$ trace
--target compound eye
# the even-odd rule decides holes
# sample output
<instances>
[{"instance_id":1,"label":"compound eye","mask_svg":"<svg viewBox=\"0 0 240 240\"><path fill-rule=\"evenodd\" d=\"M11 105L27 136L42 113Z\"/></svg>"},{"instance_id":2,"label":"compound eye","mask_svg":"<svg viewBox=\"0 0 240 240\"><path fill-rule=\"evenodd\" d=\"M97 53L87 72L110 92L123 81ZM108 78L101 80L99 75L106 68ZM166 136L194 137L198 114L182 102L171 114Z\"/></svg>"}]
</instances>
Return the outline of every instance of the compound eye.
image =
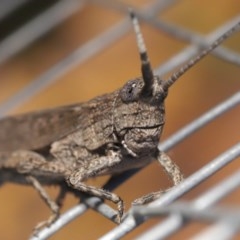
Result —
<instances>
[{"instance_id":1,"label":"compound eye","mask_svg":"<svg viewBox=\"0 0 240 240\"><path fill-rule=\"evenodd\" d=\"M132 80L128 82L124 85L124 86L120 91L120 95L123 102L131 102L135 101L139 98L139 94L141 89L140 82L139 80Z\"/></svg>"}]
</instances>

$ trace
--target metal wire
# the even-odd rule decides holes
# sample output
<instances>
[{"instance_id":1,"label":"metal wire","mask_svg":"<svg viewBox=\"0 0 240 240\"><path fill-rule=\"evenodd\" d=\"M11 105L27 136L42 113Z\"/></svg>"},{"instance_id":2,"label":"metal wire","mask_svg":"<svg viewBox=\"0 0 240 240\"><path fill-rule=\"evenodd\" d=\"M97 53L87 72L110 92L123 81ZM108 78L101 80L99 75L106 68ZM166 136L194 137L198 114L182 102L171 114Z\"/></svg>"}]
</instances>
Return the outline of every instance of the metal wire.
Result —
<instances>
[{"instance_id":1,"label":"metal wire","mask_svg":"<svg viewBox=\"0 0 240 240\"><path fill-rule=\"evenodd\" d=\"M230 211L227 207L213 207L218 201L238 188L240 184L240 172L238 171L213 187L194 200L187 202L173 202L185 193L189 191L222 168L240 156L240 143L237 143L196 172L179 185L164 195L159 199L146 206L140 207L132 207L129 212L125 214L124 220L121 224L102 236L101 240L120 239L132 231L142 223L153 217L158 217L162 215L169 217L149 230L138 236L137 240L148 239L163 239L169 236L194 219L215 222L213 226L192 238L193 239L229 239L240 231L239 207ZM33 80L30 84L6 101L0 105L0 117L27 101L36 94L55 82L64 74L73 68L101 51L105 48L114 43L128 32L130 28L130 21L126 18L120 22L82 46L78 48L51 68ZM173 70L196 54L203 47L207 45L233 25L240 20L239 16L235 17L205 37L183 28L156 18L159 13L172 5L176 1L156 1L141 10L136 11L139 18L149 25L162 30L174 37L192 44L168 61L158 67L155 72L161 76ZM50 9L30 22L0 43L0 64L4 62L71 15L82 7L88 4L84 1L70 1L66 4L64 0L58 2ZM240 91L236 93L175 133L159 145L160 150L167 151L207 124L240 104ZM96 211L113 222L117 212L97 197L88 197L84 196L81 203L62 214L58 220L48 228L43 229L37 236L32 236L30 240L45 239L52 235L75 218L80 216L90 208ZM219 47L211 54L232 64L240 65L240 54L225 47ZM112 191L140 170L133 170L118 178L113 177L104 187ZM107 1L90 1L119 12L126 12L126 5L117 2ZM26 35L26 31L34 33L16 46L12 43ZM69 9L62 15L62 9L67 9ZM5 13L3 7L2 14L7 14L7 7ZM43 19L47 20L47 24L43 24ZM18 8L16 4L12 9ZM36 29L39 31L31 31Z\"/></svg>"},{"instance_id":2,"label":"metal wire","mask_svg":"<svg viewBox=\"0 0 240 240\"><path fill-rule=\"evenodd\" d=\"M27 0L16 0L8 1L6 0L1 2L0 16L0 20L1 20L5 17L7 16L20 6L24 4Z\"/></svg>"},{"instance_id":3,"label":"metal wire","mask_svg":"<svg viewBox=\"0 0 240 240\"><path fill-rule=\"evenodd\" d=\"M71 0L67 2L65 1L60 1L58 2L50 8L40 15L35 17L32 21L29 22L9 36L4 39L0 44L0 64L6 61L14 55L20 51L46 33L66 19L81 8L83 6L83 2L75 0Z\"/></svg>"},{"instance_id":4,"label":"metal wire","mask_svg":"<svg viewBox=\"0 0 240 240\"><path fill-rule=\"evenodd\" d=\"M198 198L191 203L187 204L187 209L191 205L198 210L207 209L209 212L209 207L211 206L224 197L239 187L240 183L240 175L238 171L232 175L215 186L203 194ZM151 239L163 239L179 229L185 224L187 224L189 220L184 219L182 215L172 213L168 218L138 238L141 239L147 239L144 237L151 236ZM157 211L164 210L159 208L153 208ZM152 208L145 208L144 211L149 211L147 210ZM235 223L239 224L239 221L235 221ZM138 210L132 210L138 212L141 208ZM231 226L234 228L235 224ZM166 209L166 206L163 208ZM156 236L156 238L153 237Z\"/></svg>"}]
</instances>

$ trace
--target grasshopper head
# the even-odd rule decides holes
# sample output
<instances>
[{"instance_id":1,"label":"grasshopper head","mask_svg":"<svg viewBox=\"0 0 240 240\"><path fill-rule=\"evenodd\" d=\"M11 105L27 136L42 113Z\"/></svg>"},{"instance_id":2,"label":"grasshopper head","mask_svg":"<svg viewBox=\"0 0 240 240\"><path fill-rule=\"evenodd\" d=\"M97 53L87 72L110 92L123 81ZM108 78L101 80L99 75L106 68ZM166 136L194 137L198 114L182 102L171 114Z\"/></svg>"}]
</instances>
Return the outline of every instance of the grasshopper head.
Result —
<instances>
[{"instance_id":1,"label":"grasshopper head","mask_svg":"<svg viewBox=\"0 0 240 240\"><path fill-rule=\"evenodd\" d=\"M164 100L167 95L167 90L162 86L163 81L158 76L154 76L151 81L147 81L143 77L128 81L118 92L117 96L114 102L113 111L113 122L115 134L120 142L124 143L124 146L129 150L126 152L135 153L137 156L143 153L150 154L150 155L155 153L163 127L165 120L165 115Z\"/></svg>"}]
</instances>

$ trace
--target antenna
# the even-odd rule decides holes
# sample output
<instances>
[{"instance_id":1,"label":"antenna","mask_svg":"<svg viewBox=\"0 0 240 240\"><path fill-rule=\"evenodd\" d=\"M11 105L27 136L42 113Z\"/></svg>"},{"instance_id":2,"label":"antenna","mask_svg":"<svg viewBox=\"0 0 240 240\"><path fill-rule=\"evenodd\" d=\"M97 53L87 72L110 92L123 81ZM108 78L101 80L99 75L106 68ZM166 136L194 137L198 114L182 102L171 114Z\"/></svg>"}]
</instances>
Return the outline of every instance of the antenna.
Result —
<instances>
[{"instance_id":1,"label":"antenna","mask_svg":"<svg viewBox=\"0 0 240 240\"><path fill-rule=\"evenodd\" d=\"M236 24L226 32L223 34L209 46L206 48L198 55L194 58L190 60L184 65L176 72L172 74L172 76L165 81L163 83L163 89L166 90L177 80L187 71L197 63L205 56L218 46L225 40L231 36L234 33L239 30L240 30L240 22L239 22Z\"/></svg>"},{"instance_id":2,"label":"antenna","mask_svg":"<svg viewBox=\"0 0 240 240\"><path fill-rule=\"evenodd\" d=\"M145 44L139 24L138 20L135 14L131 8L129 8L129 12L133 26L136 36L137 43L140 55L141 65L142 76L145 84L142 92L143 92L144 95L151 95L154 81L154 76L152 68L150 63Z\"/></svg>"}]
</instances>

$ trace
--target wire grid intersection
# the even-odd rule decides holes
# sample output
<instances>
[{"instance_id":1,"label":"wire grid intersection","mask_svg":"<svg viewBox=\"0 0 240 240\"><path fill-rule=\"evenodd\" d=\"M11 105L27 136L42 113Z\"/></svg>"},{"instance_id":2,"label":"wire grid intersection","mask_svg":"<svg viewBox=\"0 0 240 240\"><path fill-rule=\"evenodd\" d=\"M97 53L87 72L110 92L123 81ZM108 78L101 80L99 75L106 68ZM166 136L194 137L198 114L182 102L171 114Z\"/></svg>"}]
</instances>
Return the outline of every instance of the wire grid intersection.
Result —
<instances>
[{"instance_id":1,"label":"wire grid intersection","mask_svg":"<svg viewBox=\"0 0 240 240\"><path fill-rule=\"evenodd\" d=\"M240 227L239 211L238 207L233 209L227 206L215 207L216 203L239 187L240 183L240 173L237 171L196 198L190 201L175 201L185 193L189 191L206 179L240 156L240 144L236 143L206 165L190 176L181 184L170 191L154 202L145 206L131 208L125 215L123 222L101 237L101 240L118 239L123 237L136 228L142 223L152 217L167 216L163 221L139 235L136 239L164 239L194 219L210 222L213 224L197 235L192 239L206 239L206 235L210 239L229 239L239 233ZM112 11L117 11L126 15L124 19L75 50L59 62L36 78L28 85L5 102L0 105L0 116L4 116L11 110L28 101L35 95L58 81L60 77L100 52L105 48L114 43L131 30L131 24L127 15L127 5L119 2L103 1L91 1L91 3L105 7ZM155 17L173 6L177 1L155 1L140 10L136 10L138 16L141 21L161 31L165 31L174 38L191 44L165 63L156 68L156 73L162 76L178 67L198 53L200 49L210 43L231 26L240 21L240 16L234 17L204 37L194 32ZM57 1L53 6L18 30L0 43L0 63L3 63L51 29L62 22L78 10L89 4L85 1L72 1L68 3L67 11L63 14L61 10L66 9L65 1ZM159 144L159 149L166 152L204 126L232 109L239 107L240 99L240 91L236 93L197 118ZM113 221L116 211L96 197L83 197L82 202L64 213L60 217L51 227L43 229L38 236L32 236L31 239L46 239L74 219L84 214L90 207L108 219ZM220 46L211 53L220 59L236 66L240 66L240 54L226 47ZM132 170L119 177L113 177L104 187L111 191L136 174L140 170ZM21 42L13 48L11 42L23 35L27 32L32 32L27 41ZM49 24L39 26L46 17ZM4 7L2 11L0 16L4 16Z\"/></svg>"}]
</instances>

